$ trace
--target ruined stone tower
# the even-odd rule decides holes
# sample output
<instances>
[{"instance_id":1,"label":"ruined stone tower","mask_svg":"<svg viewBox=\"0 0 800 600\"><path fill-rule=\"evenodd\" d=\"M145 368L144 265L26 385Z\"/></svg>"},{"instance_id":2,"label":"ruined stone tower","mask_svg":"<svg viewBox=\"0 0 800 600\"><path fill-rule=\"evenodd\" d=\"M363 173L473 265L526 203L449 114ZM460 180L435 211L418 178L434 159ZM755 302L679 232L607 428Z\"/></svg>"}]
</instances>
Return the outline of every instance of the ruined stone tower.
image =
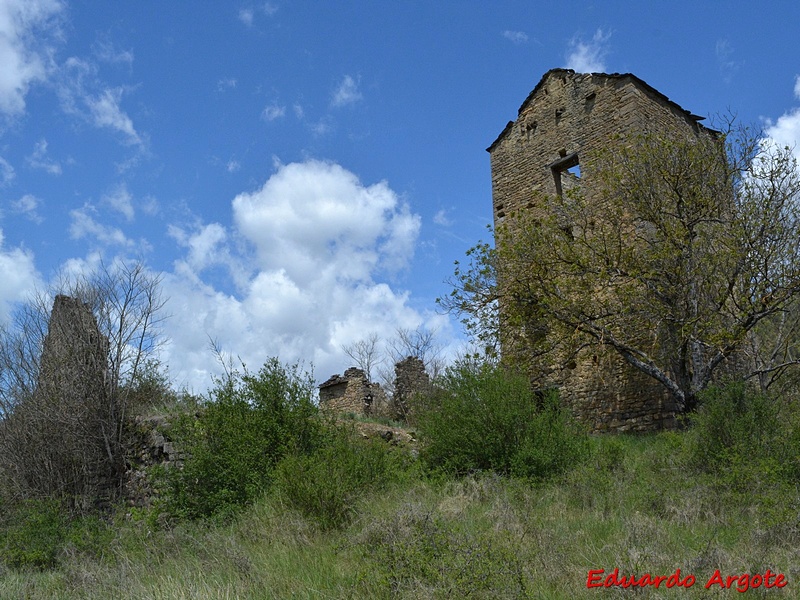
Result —
<instances>
[{"instance_id":1,"label":"ruined stone tower","mask_svg":"<svg viewBox=\"0 0 800 600\"><path fill-rule=\"evenodd\" d=\"M583 74L564 69L554 69L545 74L520 107L515 121L510 121L489 148L492 179L493 209L495 230L513 229L517 220L536 211L542 198L565 194L571 187L580 186L585 197L591 198L594 169L601 153L613 149L615 144L627 144L636 135L651 133L691 132L698 135L710 131L699 123L703 118L692 114L632 74ZM582 352L572 367L559 374L551 383L560 389L562 399L569 404L577 417L598 431L651 430L675 427L675 405L661 386L629 365L617 353L595 349Z\"/></svg>"}]
</instances>

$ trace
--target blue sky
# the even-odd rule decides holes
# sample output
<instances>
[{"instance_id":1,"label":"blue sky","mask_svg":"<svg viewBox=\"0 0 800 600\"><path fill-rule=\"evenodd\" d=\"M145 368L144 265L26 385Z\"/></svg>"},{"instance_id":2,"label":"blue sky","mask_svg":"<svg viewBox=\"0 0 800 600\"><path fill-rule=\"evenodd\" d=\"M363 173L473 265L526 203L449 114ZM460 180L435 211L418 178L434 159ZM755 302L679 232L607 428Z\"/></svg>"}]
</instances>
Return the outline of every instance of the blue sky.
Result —
<instances>
[{"instance_id":1,"label":"blue sky","mask_svg":"<svg viewBox=\"0 0 800 600\"><path fill-rule=\"evenodd\" d=\"M163 358L176 384L203 391L218 368L207 344L210 336L253 368L270 356L312 364L320 381L350 365L340 347L376 333L386 340L396 328L436 327L442 344L454 351L464 342L456 321L436 312L435 297L447 294L454 261L486 234L492 216L489 159L486 150L545 72L557 66L584 71L632 72L693 113L711 116L731 111L784 144L800 140L800 2L710 2L430 2L289 2L71 2L59 0L0 0L0 321L6 322L16 302L51 280L59 270L75 273L118 258L139 258L162 277L169 315Z\"/></svg>"}]
</instances>

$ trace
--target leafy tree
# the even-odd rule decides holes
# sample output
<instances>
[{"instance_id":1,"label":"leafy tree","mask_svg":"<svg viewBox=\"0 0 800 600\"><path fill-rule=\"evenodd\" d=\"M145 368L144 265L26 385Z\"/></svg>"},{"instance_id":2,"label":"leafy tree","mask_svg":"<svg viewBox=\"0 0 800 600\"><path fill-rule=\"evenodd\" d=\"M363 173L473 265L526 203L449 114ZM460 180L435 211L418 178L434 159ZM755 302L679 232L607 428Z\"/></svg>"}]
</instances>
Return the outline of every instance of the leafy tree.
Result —
<instances>
[{"instance_id":1,"label":"leafy tree","mask_svg":"<svg viewBox=\"0 0 800 600\"><path fill-rule=\"evenodd\" d=\"M693 409L699 392L708 387L724 364L733 365L745 377L757 377L766 386L779 373L798 362L794 349L797 297L800 292L800 175L789 148L780 148L750 130L731 126L720 135L645 135L616 146L582 174L581 184L563 195L541 199L536 208L514 220L514 226L496 231L496 248L481 243L470 251L470 265L456 270L451 296L439 300L444 309L461 314L480 340L502 339L504 360L524 362L538 377L569 364L580 350L595 345L614 350L630 364L661 383L682 410Z\"/></svg>"}]
</instances>

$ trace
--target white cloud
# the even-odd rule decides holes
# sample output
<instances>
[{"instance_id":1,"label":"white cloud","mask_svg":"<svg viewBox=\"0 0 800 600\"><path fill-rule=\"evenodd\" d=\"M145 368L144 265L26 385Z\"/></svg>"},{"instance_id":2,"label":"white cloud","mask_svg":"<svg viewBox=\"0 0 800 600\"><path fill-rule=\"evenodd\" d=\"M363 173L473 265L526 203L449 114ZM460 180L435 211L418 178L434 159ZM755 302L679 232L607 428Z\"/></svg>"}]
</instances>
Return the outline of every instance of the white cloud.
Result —
<instances>
[{"instance_id":1,"label":"white cloud","mask_svg":"<svg viewBox=\"0 0 800 600\"><path fill-rule=\"evenodd\" d=\"M38 214L38 209L41 203L39 199L30 194L26 194L18 200L11 203L11 207L14 212L25 216L32 221L38 224L43 221L42 217Z\"/></svg>"},{"instance_id":2,"label":"white cloud","mask_svg":"<svg viewBox=\"0 0 800 600\"><path fill-rule=\"evenodd\" d=\"M133 50L120 50L116 48L112 41L108 39L102 39L93 46L94 52L98 59L104 62L112 64L117 64L121 63L130 66L134 60L134 55Z\"/></svg>"},{"instance_id":3,"label":"white cloud","mask_svg":"<svg viewBox=\"0 0 800 600\"><path fill-rule=\"evenodd\" d=\"M17 115L25 111L25 97L31 84L45 80L52 67L52 56L58 31L58 23L57 18L65 6L58 0L3 0L0 4L0 82L0 114Z\"/></svg>"},{"instance_id":4,"label":"white cloud","mask_svg":"<svg viewBox=\"0 0 800 600\"><path fill-rule=\"evenodd\" d=\"M158 200L154 196L148 195L143 198L140 203L141 208L143 212L147 215L152 216L158 214L160 210L160 206Z\"/></svg>"},{"instance_id":5,"label":"white cloud","mask_svg":"<svg viewBox=\"0 0 800 600\"><path fill-rule=\"evenodd\" d=\"M315 135L320 136L326 135L332 131L333 127L330 117L325 117L314 123L309 125L310 129Z\"/></svg>"},{"instance_id":6,"label":"white cloud","mask_svg":"<svg viewBox=\"0 0 800 600\"><path fill-rule=\"evenodd\" d=\"M145 140L136 129L132 120L121 106L122 97L127 90L122 87L108 87L99 78L97 65L86 60L71 56L65 61L61 71L61 77L58 87L58 92L62 108L67 114L76 115L88 121L98 128L106 128L121 134L124 144L137 146L141 150L145 145Z\"/></svg>"},{"instance_id":7,"label":"white cloud","mask_svg":"<svg viewBox=\"0 0 800 600\"><path fill-rule=\"evenodd\" d=\"M800 107L794 107L782 115L774 122L770 120L766 120L764 134L780 147L787 147L792 148L796 157L800 160ZM796 99L800 102L800 74L795 79L794 92Z\"/></svg>"},{"instance_id":8,"label":"white cloud","mask_svg":"<svg viewBox=\"0 0 800 600\"><path fill-rule=\"evenodd\" d=\"M605 58L608 51L606 44L611 37L611 33L605 33L602 29L598 29L590 41L586 42L580 38L576 37L571 40L568 53L566 57L566 67L577 72L606 72Z\"/></svg>"},{"instance_id":9,"label":"white cloud","mask_svg":"<svg viewBox=\"0 0 800 600\"><path fill-rule=\"evenodd\" d=\"M332 97L331 103L333 107L340 107L358 102L363 96L358 88L358 83L350 74L345 76L334 91Z\"/></svg>"},{"instance_id":10,"label":"white cloud","mask_svg":"<svg viewBox=\"0 0 800 600\"><path fill-rule=\"evenodd\" d=\"M198 274L210 266L226 262L225 258L228 254L225 244L228 238L227 232L223 226L217 223L213 223L199 228L193 233L189 233L183 228L173 225L168 226L168 235L177 241L180 246L188 249L188 254L184 260L194 273Z\"/></svg>"},{"instance_id":11,"label":"white cloud","mask_svg":"<svg viewBox=\"0 0 800 600\"><path fill-rule=\"evenodd\" d=\"M432 319L439 327L447 318L423 315L409 306L408 292L394 290L382 279L395 277L412 260L421 221L385 182L364 186L354 174L330 162L310 161L279 166L262 188L237 195L232 204L234 226L230 231L217 223L186 228L172 226L169 233L187 253L164 280L165 294L170 297L168 333L172 340L165 353L165 361L179 382L204 390L210 373L216 370L208 345L209 336L254 369L272 355L291 362L301 360L314 364L321 379L349 365L340 346L374 333L388 339L398 326L412 329ZM219 290L206 281L205 270L222 265L228 268L236 285L236 295ZM243 250L242 242L253 251Z\"/></svg>"},{"instance_id":12,"label":"white cloud","mask_svg":"<svg viewBox=\"0 0 800 600\"><path fill-rule=\"evenodd\" d=\"M265 107L261 115L264 120L268 121L272 121L280 118L285 115L285 107L276 104L272 104Z\"/></svg>"},{"instance_id":13,"label":"white cloud","mask_svg":"<svg viewBox=\"0 0 800 600\"><path fill-rule=\"evenodd\" d=\"M25 159L32 168L41 169L52 175L60 175L62 172L62 166L56 161L51 160L47 155L48 142L44 138L35 144L33 153Z\"/></svg>"},{"instance_id":14,"label":"white cloud","mask_svg":"<svg viewBox=\"0 0 800 600\"><path fill-rule=\"evenodd\" d=\"M723 78L726 83L730 83L734 74L738 69L741 63L733 60L734 50L730 43L727 39L720 39L716 41L715 52L719 68Z\"/></svg>"},{"instance_id":15,"label":"white cloud","mask_svg":"<svg viewBox=\"0 0 800 600\"><path fill-rule=\"evenodd\" d=\"M447 216L447 212L445 209L441 209L433 216L433 222L438 225L446 227L452 225L452 221Z\"/></svg>"},{"instance_id":16,"label":"white cloud","mask_svg":"<svg viewBox=\"0 0 800 600\"><path fill-rule=\"evenodd\" d=\"M240 170L241 166L239 162L233 159L229 161L228 162L226 166L226 170L230 173L236 172Z\"/></svg>"},{"instance_id":17,"label":"white cloud","mask_svg":"<svg viewBox=\"0 0 800 600\"><path fill-rule=\"evenodd\" d=\"M4 158L0 157L0 187L4 186L11 182L15 177L15 171L12 165L7 161Z\"/></svg>"},{"instance_id":18,"label":"white cloud","mask_svg":"<svg viewBox=\"0 0 800 600\"><path fill-rule=\"evenodd\" d=\"M132 202L132 196L128 190L126 183L120 183L102 197L102 202L121 214L130 222L134 219L135 213Z\"/></svg>"},{"instance_id":19,"label":"white cloud","mask_svg":"<svg viewBox=\"0 0 800 600\"><path fill-rule=\"evenodd\" d=\"M129 144L141 145L142 141L135 129L132 121L120 106L123 90L119 87L106 89L97 96L84 98L96 126L109 128L123 134Z\"/></svg>"},{"instance_id":20,"label":"white cloud","mask_svg":"<svg viewBox=\"0 0 800 600\"><path fill-rule=\"evenodd\" d=\"M93 238L102 245L111 246L132 247L133 243L128 239L120 229L104 225L96 221L90 213L96 213L95 209L89 205L87 205L80 209L73 209L70 213L71 222L70 227L70 236L74 239Z\"/></svg>"},{"instance_id":21,"label":"white cloud","mask_svg":"<svg viewBox=\"0 0 800 600\"><path fill-rule=\"evenodd\" d=\"M33 253L20 247L8 249L5 248L3 231L0 229L0 273L4 274L0 280L0 323L8 323L14 304L23 300L39 286L40 279L35 267Z\"/></svg>"},{"instance_id":22,"label":"white cloud","mask_svg":"<svg viewBox=\"0 0 800 600\"><path fill-rule=\"evenodd\" d=\"M506 30L502 32L502 36L517 45L522 44L527 42L529 38L527 34L521 31Z\"/></svg>"},{"instance_id":23,"label":"white cloud","mask_svg":"<svg viewBox=\"0 0 800 600\"><path fill-rule=\"evenodd\" d=\"M413 243L420 228L420 217L412 214L384 181L365 188L354 174L333 163L310 161L282 166L257 192L241 194L233 200L234 219L241 233L256 246L262 268L286 268L292 278L302 283L307 283L325 274L341 279L367 281L376 268L391 265L391 270L405 266L413 254Z\"/></svg>"},{"instance_id":24,"label":"white cloud","mask_svg":"<svg viewBox=\"0 0 800 600\"><path fill-rule=\"evenodd\" d=\"M220 92L224 91L227 89L231 89L235 88L237 84L237 80L234 78L226 78L220 79L217 83L217 90Z\"/></svg>"},{"instance_id":25,"label":"white cloud","mask_svg":"<svg viewBox=\"0 0 800 600\"><path fill-rule=\"evenodd\" d=\"M238 15L239 20L247 26L252 26L254 19L255 14L253 8L243 8L239 10Z\"/></svg>"},{"instance_id":26,"label":"white cloud","mask_svg":"<svg viewBox=\"0 0 800 600\"><path fill-rule=\"evenodd\" d=\"M240 9L238 15L239 20L247 26L250 27L254 24L256 13L259 12L267 16L273 16L278 10L278 5L271 2L266 2L257 7L248 6Z\"/></svg>"}]
</instances>

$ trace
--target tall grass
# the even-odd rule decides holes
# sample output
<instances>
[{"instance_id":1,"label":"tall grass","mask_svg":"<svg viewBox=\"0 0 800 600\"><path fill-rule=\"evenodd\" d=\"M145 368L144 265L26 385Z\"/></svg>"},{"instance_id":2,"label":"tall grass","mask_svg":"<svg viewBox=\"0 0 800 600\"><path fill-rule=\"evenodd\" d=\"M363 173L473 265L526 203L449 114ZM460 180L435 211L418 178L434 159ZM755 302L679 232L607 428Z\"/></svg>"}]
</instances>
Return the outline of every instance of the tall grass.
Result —
<instances>
[{"instance_id":1,"label":"tall grass","mask_svg":"<svg viewBox=\"0 0 800 600\"><path fill-rule=\"evenodd\" d=\"M691 430L639 437L611 436L584 439L581 458L542 477L517 477L512 469L485 468L457 477L437 469L425 471L406 454L339 429L324 430L306 453L295 447L270 467L270 484L225 519L178 520L165 527L156 510L118 512L114 520L68 521L51 504L6 507L0 520L0 598L239 599L288 598L534 598L538 599L743 597L735 590L703 589L716 569L725 577L770 570L784 574L790 584L781 590L749 590L751 597L798 597L800 581L800 502L793 467L763 471L778 458L790 466L799 421L791 405L761 406L767 400L742 389L713 391ZM587 589L590 570L615 571L622 576L668 576L678 570L697 579L692 588ZM731 420L736 436L717 426L719 416ZM751 429L767 425L775 429L759 433Z\"/></svg>"},{"instance_id":2,"label":"tall grass","mask_svg":"<svg viewBox=\"0 0 800 600\"><path fill-rule=\"evenodd\" d=\"M59 569L43 573L7 569L0 578L0 598L209 598L598 598L635 597L650 598L741 597L735 590L708 592L702 588L716 568L729 575L770 570L784 573L791 583L782 590L771 590L769 597L796 597L800 578L800 532L795 515L767 521L763 497L746 500L711 474L688 472L685 455L686 433L593 439L591 459L571 472L544 484L486 473L457 479L416 477L354 498L350 520L340 528L326 528L285 503L278 493L262 497L228 523L185 522L170 530L155 529L147 519L120 521L101 552L85 553L76 549L61 555ZM697 577L692 589L586 589L589 569L617 569L623 574L670 574L677 569ZM775 502L791 501L784 490L775 490Z\"/></svg>"}]
</instances>

